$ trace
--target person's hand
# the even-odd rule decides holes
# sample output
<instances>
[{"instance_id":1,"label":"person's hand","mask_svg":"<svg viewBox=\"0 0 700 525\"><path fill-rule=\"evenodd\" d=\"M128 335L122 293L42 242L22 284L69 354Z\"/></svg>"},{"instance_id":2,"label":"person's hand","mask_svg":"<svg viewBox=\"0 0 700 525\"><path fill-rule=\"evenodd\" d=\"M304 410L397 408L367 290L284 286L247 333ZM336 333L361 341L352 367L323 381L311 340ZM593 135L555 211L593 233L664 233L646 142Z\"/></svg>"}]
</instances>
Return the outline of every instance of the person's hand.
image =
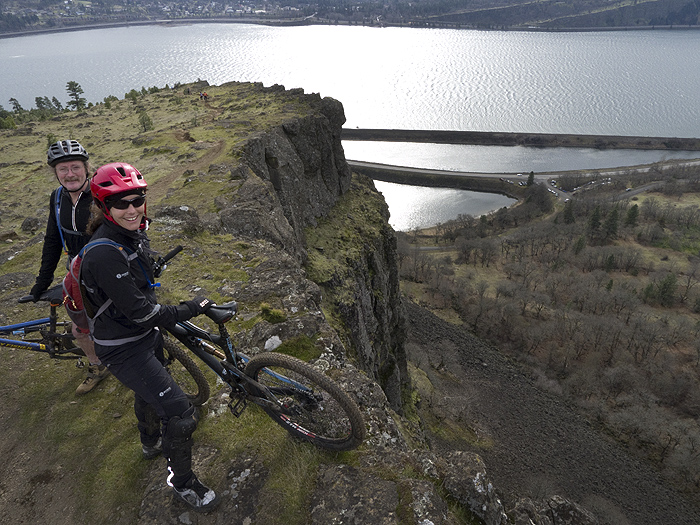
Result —
<instances>
[{"instance_id":1,"label":"person's hand","mask_svg":"<svg viewBox=\"0 0 700 525\"><path fill-rule=\"evenodd\" d=\"M30 295L32 296L34 303L38 302L41 296L46 290L46 288L40 286L35 284L32 288L30 292Z\"/></svg>"},{"instance_id":2,"label":"person's hand","mask_svg":"<svg viewBox=\"0 0 700 525\"><path fill-rule=\"evenodd\" d=\"M183 304L187 306L193 316L201 315L207 311L214 303L208 299L203 297L196 297L192 300L186 301Z\"/></svg>"}]
</instances>

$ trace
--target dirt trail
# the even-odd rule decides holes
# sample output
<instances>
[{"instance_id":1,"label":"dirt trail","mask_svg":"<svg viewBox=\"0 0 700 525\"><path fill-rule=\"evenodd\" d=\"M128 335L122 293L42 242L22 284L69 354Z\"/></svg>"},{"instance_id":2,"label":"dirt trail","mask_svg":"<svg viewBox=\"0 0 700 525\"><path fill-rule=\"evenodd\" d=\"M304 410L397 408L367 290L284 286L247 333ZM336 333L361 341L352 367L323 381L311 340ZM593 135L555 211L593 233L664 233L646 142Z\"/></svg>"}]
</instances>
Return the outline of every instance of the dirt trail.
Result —
<instances>
[{"instance_id":1,"label":"dirt trail","mask_svg":"<svg viewBox=\"0 0 700 525\"><path fill-rule=\"evenodd\" d=\"M602 523L613 525L697 525L700 521L700 508L669 486L651 466L603 435L573 409L554 396L538 389L519 367L467 332L445 322L415 304L408 304L409 332L409 358L425 372L445 402L443 406L446 411L458 406L483 439L492 439L492 448L473 449L484 459L489 476L506 503L512 503L514 494L540 498L556 494L577 502L596 514ZM436 449L453 447L434 436Z\"/></svg>"},{"instance_id":2,"label":"dirt trail","mask_svg":"<svg viewBox=\"0 0 700 525\"><path fill-rule=\"evenodd\" d=\"M223 150L225 142L221 140L214 143L203 143L200 149L207 149L206 153L192 162L178 166L178 167L149 185L149 190L156 199L163 197L166 193L167 189L176 186L172 183L183 175L188 170L195 172L208 168L220 155ZM189 139L185 138L189 135L182 130L178 130L174 135L178 141L184 141Z\"/></svg>"}]
</instances>

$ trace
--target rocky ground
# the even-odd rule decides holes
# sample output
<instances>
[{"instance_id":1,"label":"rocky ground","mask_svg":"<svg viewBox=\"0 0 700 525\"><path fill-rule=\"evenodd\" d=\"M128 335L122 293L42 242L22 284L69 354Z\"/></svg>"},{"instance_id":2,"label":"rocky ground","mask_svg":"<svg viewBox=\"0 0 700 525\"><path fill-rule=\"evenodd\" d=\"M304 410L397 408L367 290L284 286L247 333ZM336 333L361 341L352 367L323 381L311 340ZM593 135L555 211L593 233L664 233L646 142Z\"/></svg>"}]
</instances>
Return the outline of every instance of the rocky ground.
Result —
<instances>
[{"instance_id":1,"label":"rocky ground","mask_svg":"<svg viewBox=\"0 0 700 525\"><path fill-rule=\"evenodd\" d=\"M474 448L484 460L488 474L508 509L513 505L518 496L527 496L537 500L556 494L578 503L596 515L602 524L621 525L700 524L700 508L665 482L651 466L605 436L572 408L554 396L538 389L520 367L466 332L441 320L424 309L409 303L407 307L409 322L409 358L426 373L436 391L432 401L432 409L448 418L458 416L468 422L481 442L491 446ZM453 449L454 445L433 434L434 449Z\"/></svg>"},{"instance_id":2,"label":"rocky ground","mask_svg":"<svg viewBox=\"0 0 700 525\"><path fill-rule=\"evenodd\" d=\"M621 525L700 524L700 509L665 482L651 466L607 438L573 409L555 397L538 389L520 367L468 333L441 320L426 310L409 303L407 309L410 359L425 375L434 389L431 395L421 394L421 411L429 410L446 424L456 420L474 432L478 446L468 446L465 441L457 442L425 427L435 455L441 457L458 449L478 453L484 460L486 471L508 512L523 495L540 502L556 494L577 503L596 515L601 524ZM4 523L71 523L75 520L89 522L89 515L75 515L74 488L80 473L61 468L52 461L53 450L33 450L34 441L26 442L19 427L9 423L17 419L16 386L9 381L1 385L0 421L4 429L0 443L0 453L7 468L0 484L0 521ZM238 463L228 466L222 494L227 502L218 512L210 515L196 516L181 505L174 504L162 475L163 465L161 459L154 462L139 510L138 524L214 523L242 523L256 515L257 495L265 478L265 468L253 457L240 457ZM195 464L202 465L214 460L216 453L207 447L196 447ZM113 516L113 523L133 523L128 506ZM394 523L396 518L388 509L382 522ZM314 498L322 498L328 489L321 483ZM31 365L28 361L12 363L19 369ZM91 468L86 456L84 468Z\"/></svg>"}]
</instances>

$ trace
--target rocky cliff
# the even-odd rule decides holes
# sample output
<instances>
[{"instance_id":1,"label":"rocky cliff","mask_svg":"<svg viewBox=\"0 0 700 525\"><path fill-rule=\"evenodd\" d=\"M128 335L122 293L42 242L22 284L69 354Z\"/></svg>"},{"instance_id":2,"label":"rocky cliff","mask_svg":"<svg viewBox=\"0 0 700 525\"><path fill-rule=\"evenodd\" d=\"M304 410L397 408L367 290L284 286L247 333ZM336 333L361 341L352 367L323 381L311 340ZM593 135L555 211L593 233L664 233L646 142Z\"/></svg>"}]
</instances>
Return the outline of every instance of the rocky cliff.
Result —
<instances>
[{"instance_id":1,"label":"rocky cliff","mask_svg":"<svg viewBox=\"0 0 700 525\"><path fill-rule=\"evenodd\" d=\"M332 464L319 469L311 502L310 523L459 523L462 519L482 521L488 524L506 524L506 510L488 476L485 464L477 454L460 451L429 452L421 421L414 416L405 346L407 329L400 295L395 234L388 223L388 207L369 178L349 172L340 141L344 114L340 102L273 86L278 97L305 98L311 109L309 114L289 120L246 141L232 179L242 181L237 191L230 193L218 214L220 221L213 229L257 240L266 239L279 254L270 256L264 275L253 277L249 283L231 292L243 301L277 295L289 321L273 325L258 323L241 341L247 346L273 348L275 344L305 334L322 344L327 366L339 369L335 377L360 402L370 430L367 444L356 465ZM520 501L513 511L519 523L562 516L556 523L595 523L594 517L576 505L556 496L544 502ZM257 489L252 481L240 484L252 493ZM401 418L405 407L414 417Z\"/></svg>"},{"instance_id":2,"label":"rocky cliff","mask_svg":"<svg viewBox=\"0 0 700 525\"><path fill-rule=\"evenodd\" d=\"M286 121L270 130L250 137L241 148L240 164L235 168L236 176L245 181L235 195L219 198L221 230L271 242L309 271L311 279L323 289L323 298L319 303L340 323L335 325L347 351L353 356L356 364L382 386L394 411L401 411L401 392L408 387L406 360L403 350L404 333L396 258L396 239L388 223L388 210L369 178L356 177L354 181L345 159L340 137L345 118L342 106L338 101L276 86L270 89L281 97L303 97L313 109L309 114Z\"/></svg>"},{"instance_id":3,"label":"rocky cliff","mask_svg":"<svg viewBox=\"0 0 700 525\"><path fill-rule=\"evenodd\" d=\"M2 233L8 247L1 253L0 324L35 315L31 305L17 307L16 298L27 293L36 271L49 193L55 183L43 164L47 136L78 136L92 154L93 165L121 159L136 165L149 181L149 214L155 218L150 234L154 247L165 250L179 243L186 248L163 276L162 300L175 302L196 295L238 300L241 312L234 330L237 343L252 353L277 349L310 351L315 366L328 371L357 401L366 419L368 438L359 451L335 456L301 447L276 428L262 434L255 414L237 421L228 413L226 392L214 392L196 436L195 461L198 472L222 492L224 502L214 516L194 516L171 502L161 463L146 467L138 454L128 391L109 381L78 403L73 396L75 370L35 365L26 353L13 353L7 363L28 371L26 376L12 372L12 366L0 367L3 400L0 421L5 429L0 454L11 459L0 468L1 477L14 480L0 491L1 522L95 523L431 523L506 523L506 512L479 456L461 450L431 451L410 383L405 347L406 329L398 282L396 244L385 203L368 178L350 173L339 139L344 118L340 102L277 86L232 83L220 86L196 85L145 93L140 98L96 105L79 114L66 113L46 123L30 123L13 132L3 131L0 177L7 191L0 196ZM567 512L567 523L592 523L585 511L560 500L527 506L527 523L549 523L539 513ZM134 136L134 124L147 111L155 126ZM69 425L87 413L95 424ZM206 87L210 99L202 101L192 93ZM93 458L86 472L82 456ZM274 320L260 313L274 310ZM34 385L51 385L37 393Z\"/></svg>"}]
</instances>

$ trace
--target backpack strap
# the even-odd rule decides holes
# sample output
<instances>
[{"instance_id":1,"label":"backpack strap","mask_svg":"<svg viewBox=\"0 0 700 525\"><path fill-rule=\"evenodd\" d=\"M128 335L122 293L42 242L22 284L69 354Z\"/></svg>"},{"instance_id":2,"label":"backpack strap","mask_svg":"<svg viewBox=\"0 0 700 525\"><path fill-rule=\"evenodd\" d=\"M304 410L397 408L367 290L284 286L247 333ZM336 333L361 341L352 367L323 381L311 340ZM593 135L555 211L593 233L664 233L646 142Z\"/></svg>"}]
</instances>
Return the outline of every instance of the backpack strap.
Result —
<instances>
[{"instance_id":1,"label":"backpack strap","mask_svg":"<svg viewBox=\"0 0 700 525\"><path fill-rule=\"evenodd\" d=\"M63 186L61 184L57 189L55 199L54 208L57 226L63 249L65 254L69 254L68 248L65 239L64 235L78 236L80 237L87 236L84 232L76 231L63 227L61 223L60 216L60 208L61 198Z\"/></svg>"},{"instance_id":2,"label":"backpack strap","mask_svg":"<svg viewBox=\"0 0 700 525\"><path fill-rule=\"evenodd\" d=\"M60 184L56 191L55 198L55 203L54 207L58 231L64 251L64 253L68 254L68 251L63 234L63 228L60 221L60 203L63 186Z\"/></svg>"},{"instance_id":3,"label":"backpack strap","mask_svg":"<svg viewBox=\"0 0 700 525\"><path fill-rule=\"evenodd\" d=\"M131 252L117 242L107 238L99 238L88 243L82 248L77 256L81 258L81 263L77 269L78 275L74 273L75 270L74 265L70 264L70 271L75 282L79 284L81 296L82 296L83 307L86 311L91 332L94 325L94 320L106 310L113 303L112 299L107 299L95 313L91 302L87 298L85 286L81 278L80 273L82 265L82 260L88 251L92 248L99 245L109 245L115 248L125 257L127 264L139 255L135 252Z\"/></svg>"},{"instance_id":4,"label":"backpack strap","mask_svg":"<svg viewBox=\"0 0 700 525\"><path fill-rule=\"evenodd\" d=\"M125 247L110 239L106 238L98 238L84 246L80 251L79 255L82 259L87 251L91 248L98 245L111 245L120 251L125 258L128 264L135 259L139 265L150 287L160 286L160 283L153 284L148 277L146 270L138 259L138 252L132 252ZM92 305L87 299L85 286L78 276L73 275L80 284L80 289L83 302L83 306L86 311L90 333L94 335L94 328L95 320L111 306L113 302L109 297L93 315L91 315ZM153 329L151 328L144 333L134 336L118 339L102 340L104 339L97 339L92 335L93 341L103 346L117 346L139 340L149 334Z\"/></svg>"}]
</instances>

